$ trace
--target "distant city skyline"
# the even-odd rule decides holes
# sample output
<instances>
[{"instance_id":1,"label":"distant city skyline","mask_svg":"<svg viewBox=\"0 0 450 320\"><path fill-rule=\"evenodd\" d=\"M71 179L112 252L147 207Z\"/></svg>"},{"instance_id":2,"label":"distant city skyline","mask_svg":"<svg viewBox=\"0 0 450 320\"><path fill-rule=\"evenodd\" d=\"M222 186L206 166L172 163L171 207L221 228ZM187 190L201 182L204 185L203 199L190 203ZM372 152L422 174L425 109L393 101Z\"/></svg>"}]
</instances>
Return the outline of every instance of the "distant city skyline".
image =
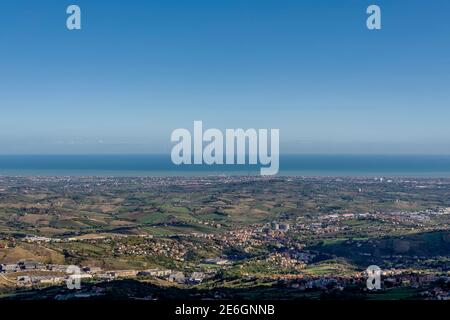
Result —
<instances>
[{"instance_id":1,"label":"distant city skyline","mask_svg":"<svg viewBox=\"0 0 450 320\"><path fill-rule=\"evenodd\" d=\"M419 1L354 0L292 1L195 0L122 1L95 2L86 0L62 1L42 0L38 1L6 0L0 3L0 40L3 44L0 54L0 154L131 154L142 153L169 154L171 149L170 134L176 128L192 128L193 120L202 120L206 128L280 128L280 153L345 154L450 154L450 43L449 1L443 0ZM66 27L66 7L72 3L82 9L83 30L68 31ZM372 4L380 5L382 12L382 29L369 31L366 26L366 8Z\"/></svg>"}]
</instances>

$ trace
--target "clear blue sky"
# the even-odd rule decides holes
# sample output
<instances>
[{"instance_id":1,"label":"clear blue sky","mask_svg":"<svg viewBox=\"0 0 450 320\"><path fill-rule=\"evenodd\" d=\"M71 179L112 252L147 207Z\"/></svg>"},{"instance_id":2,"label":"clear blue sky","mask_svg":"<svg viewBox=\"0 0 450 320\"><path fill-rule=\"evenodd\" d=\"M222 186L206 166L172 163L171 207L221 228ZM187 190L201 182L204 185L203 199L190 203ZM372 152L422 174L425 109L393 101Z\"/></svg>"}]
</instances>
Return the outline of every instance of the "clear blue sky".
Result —
<instances>
[{"instance_id":1,"label":"clear blue sky","mask_svg":"<svg viewBox=\"0 0 450 320\"><path fill-rule=\"evenodd\" d=\"M370 0L293 0L189 0L128 1L58 0L1 0L0 8L0 154L49 153L159 153L171 151L170 132L179 127L191 128L194 120L203 120L206 127L229 128L279 128L281 132L281 151L287 153L450 153L450 1L446 0ZM66 7L75 3L82 8L82 31L68 31L65 26ZM382 31L369 31L366 27L366 7L377 3L382 9Z\"/></svg>"}]
</instances>

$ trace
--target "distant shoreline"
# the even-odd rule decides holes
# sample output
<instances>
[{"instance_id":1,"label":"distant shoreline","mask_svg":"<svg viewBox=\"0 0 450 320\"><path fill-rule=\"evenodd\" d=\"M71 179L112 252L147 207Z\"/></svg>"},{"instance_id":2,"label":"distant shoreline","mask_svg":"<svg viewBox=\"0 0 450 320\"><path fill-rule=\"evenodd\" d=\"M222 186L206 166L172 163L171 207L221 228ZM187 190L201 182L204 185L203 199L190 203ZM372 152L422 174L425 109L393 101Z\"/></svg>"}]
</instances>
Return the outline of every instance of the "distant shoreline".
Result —
<instances>
[{"instance_id":1,"label":"distant shoreline","mask_svg":"<svg viewBox=\"0 0 450 320\"><path fill-rule=\"evenodd\" d=\"M139 177L214 176L259 176L259 166L243 165L217 165L213 166L203 165L178 166L171 164L170 155L0 155L0 176L47 176L134 177ZM450 155L281 155L280 160L280 173L276 176L335 177L391 177L424 178L450 178Z\"/></svg>"}]
</instances>

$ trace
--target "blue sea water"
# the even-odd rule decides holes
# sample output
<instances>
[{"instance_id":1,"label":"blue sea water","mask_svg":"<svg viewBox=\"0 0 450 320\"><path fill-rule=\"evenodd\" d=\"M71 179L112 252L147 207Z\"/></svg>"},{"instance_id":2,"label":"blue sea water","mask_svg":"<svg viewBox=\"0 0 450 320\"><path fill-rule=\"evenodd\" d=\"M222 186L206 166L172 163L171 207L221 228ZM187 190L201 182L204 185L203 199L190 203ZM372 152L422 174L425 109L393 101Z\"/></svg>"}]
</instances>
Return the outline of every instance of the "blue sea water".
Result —
<instances>
[{"instance_id":1,"label":"blue sea water","mask_svg":"<svg viewBox=\"0 0 450 320\"><path fill-rule=\"evenodd\" d=\"M0 160L0 175L5 176L172 176L211 175L259 175L260 165L185 165L177 166L171 163L170 155L1 155ZM280 170L279 175L296 176L357 176L368 177L372 176L413 177L450 177L450 155L439 156L435 155L282 155L280 159Z\"/></svg>"}]
</instances>

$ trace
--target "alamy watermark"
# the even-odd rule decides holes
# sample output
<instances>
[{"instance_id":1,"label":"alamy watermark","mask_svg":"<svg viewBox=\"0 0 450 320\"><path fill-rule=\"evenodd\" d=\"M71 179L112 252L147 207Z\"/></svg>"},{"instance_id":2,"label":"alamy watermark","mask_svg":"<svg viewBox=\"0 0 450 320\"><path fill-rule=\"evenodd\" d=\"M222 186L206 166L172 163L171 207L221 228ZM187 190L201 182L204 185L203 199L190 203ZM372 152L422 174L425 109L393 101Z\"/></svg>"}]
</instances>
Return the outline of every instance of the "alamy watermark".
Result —
<instances>
[{"instance_id":1,"label":"alamy watermark","mask_svg":"<svg viewBox=\"0 0 450 320\"><path fill-rule=\"evenodd\" d=\"M69 7L68 5L66 12L69 16L67 18L66 22L66 26L68 30L81 30L81 8L77 5L70 5Z\"/></svg>"},{"instance_id":2,"label":"alamy watermark","mask_svg":"<svg viewBox=\"0 0 450 320\"><path fill-rule=\"evenodd\" d=\"M242 164L261 165L260 171L261 175L276 175L279 170L279 129L246 129L226 129L224 134L220 129L211 128L203 132L203 125L202 121L194 121L194 125L193 136L188 129L177 129L172 132L171 141L177 143L172 149L171 156L172 162L177 165L199 165L203 164L212 165L225 165Z\"/></svg>"},{"instance_id":3,"label":"alamy watermark","mask_svg":"<svg viewBox=\"0 0 450 320\"><path fill-rule=\"evenodd\" d=\"M68 289L71 290L75 290L73 289L80 290L81 288L81 270L78 266L72 265L67 268L66 273L70 275L66 278L66 284Z\"/></svg>"},{"instance_id":4,"label":"alamy watermark","mask_svg":"<svg viewBox=\"0 0 450 320\"><path fill-rule=\"evenodd\" d=\"M381 288L381 268L375 265L372 265L367 268L366 272L368 277L367 280L366 284L368 289L371 290L380 290Z\"/></svg>"}]
</instances>

